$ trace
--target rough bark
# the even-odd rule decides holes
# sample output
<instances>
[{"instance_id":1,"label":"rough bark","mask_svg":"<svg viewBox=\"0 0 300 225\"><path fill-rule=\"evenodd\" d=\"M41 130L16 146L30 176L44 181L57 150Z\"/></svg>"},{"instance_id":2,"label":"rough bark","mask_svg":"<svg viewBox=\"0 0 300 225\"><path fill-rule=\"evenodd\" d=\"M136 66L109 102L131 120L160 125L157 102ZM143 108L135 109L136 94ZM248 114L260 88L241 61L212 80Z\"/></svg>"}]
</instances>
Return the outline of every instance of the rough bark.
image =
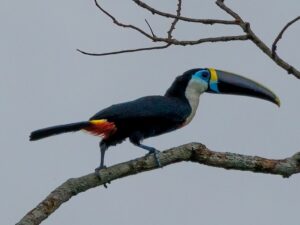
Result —
<instances>
[{"instance_id":1,"label":"rough bark","mask_svg":"<svg viewBox=\"0 0 300 225\"><path fill-rule=\"evenodd\" d=\"M256 156L250 156L226 152L217 152L209 150L207 147L199 143L191 143L160 152L159 157L162 167L179 162L188 161L210 166L236 170L247 171L279 175L286 178L292 175L300 172L300 152L299 152L288 158L276 160L274 159L268 159ZM115 165L102 170L98 174L92 173L81 177L69 179L53 191L40 203L23 217L16 225L35 225L39 224L49 216L65 202L74 196L80 193L120 178L156 169L159 169L152 154L137 159Z\"/></svg>"}]
</instances>

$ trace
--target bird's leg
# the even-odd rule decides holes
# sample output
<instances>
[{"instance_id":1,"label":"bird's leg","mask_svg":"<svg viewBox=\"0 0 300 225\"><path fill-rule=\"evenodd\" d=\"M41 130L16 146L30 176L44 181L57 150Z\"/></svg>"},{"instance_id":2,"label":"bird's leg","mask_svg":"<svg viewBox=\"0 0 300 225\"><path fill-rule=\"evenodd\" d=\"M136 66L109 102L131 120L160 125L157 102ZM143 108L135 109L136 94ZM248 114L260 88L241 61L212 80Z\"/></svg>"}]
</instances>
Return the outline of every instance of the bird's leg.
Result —
<instances>
[{"instance_id":1,"label":"bird's leg","mask_svg":"<svg viewBox=\"0 0 300 225\"><path fill-rule=\"evenodd\" d=\"M107 148L106 144L105 144L101 142L99 143L100 151L100 163L99 167L98 167L94 170L97 172L102 169L105 168L107 167L105 165L104 167L104 162L105 152L107 149Z\"/></svg>"},{"instance_id":2,"label":"bird's leg","mask_svg":"<svg viewBox=\"0 0 300 225\"><path fill-rule=\"evenodd\" d=\"M136 146L146 150L150 152L147 154L151 154L153 153L158 166L161 167L161 163L160 162L157 154L161 152L153 147L147 146L140 143L134 143Z\"/></svg>"},{"instance_id":3,"label":"bird's leg","mask_svg":"<svg viewBox=\"0 0 300 225\"><path fill-rule=\"evenodd\" d=\"M101 142L99 143L100 151L100 163L99 167L95 168L95 172L96 174L99 178L101 181L101 176L99 175L99 171L104 168L106 168L106 166L104 164L104 159L105 153L107 149L107 145L105 143ZM105 182L104 184L103 184L106 189L107 187L106 183ZM110 183L109 181L108 183Z\"/></svg>"}]
</instances>

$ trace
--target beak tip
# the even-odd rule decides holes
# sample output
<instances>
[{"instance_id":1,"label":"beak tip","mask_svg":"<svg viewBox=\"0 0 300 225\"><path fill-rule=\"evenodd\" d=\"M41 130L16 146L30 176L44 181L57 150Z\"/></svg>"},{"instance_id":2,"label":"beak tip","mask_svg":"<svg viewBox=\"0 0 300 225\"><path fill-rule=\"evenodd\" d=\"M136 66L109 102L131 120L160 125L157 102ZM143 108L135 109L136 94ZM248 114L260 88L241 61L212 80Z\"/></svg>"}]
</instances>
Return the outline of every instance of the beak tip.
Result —
<instances>
[{"instance_id":1,"label":"beak tip","mask_svg":"<svg viewBox=\"0 0 300 225\"><path fill-rule=\"evenodd\" d=\"M279 98L277 96L275 99L275 103L279 108L281 106L281 102Z\"/></svg>"}]
</instances>

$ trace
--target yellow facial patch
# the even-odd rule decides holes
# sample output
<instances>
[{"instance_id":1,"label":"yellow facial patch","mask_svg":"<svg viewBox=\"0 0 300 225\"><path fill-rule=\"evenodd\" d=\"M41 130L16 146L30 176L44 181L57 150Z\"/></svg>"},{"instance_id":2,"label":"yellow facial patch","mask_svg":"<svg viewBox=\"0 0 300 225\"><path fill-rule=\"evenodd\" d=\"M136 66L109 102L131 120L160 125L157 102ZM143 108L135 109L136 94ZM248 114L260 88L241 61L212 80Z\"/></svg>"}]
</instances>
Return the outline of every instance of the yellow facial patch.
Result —
<instances>
[{"instance_id":1,"label":"yellow facial patch","mask_svg":"<svg viewBox=\"0 0 300 225\"><path fill-rule=\"evenodd\" d=\"M211 76L211 77L210 81L216 83L217 83L218 79L218 77L215 69L211 68L208 68L210 72Z\"/></svg>"}]
</instances>

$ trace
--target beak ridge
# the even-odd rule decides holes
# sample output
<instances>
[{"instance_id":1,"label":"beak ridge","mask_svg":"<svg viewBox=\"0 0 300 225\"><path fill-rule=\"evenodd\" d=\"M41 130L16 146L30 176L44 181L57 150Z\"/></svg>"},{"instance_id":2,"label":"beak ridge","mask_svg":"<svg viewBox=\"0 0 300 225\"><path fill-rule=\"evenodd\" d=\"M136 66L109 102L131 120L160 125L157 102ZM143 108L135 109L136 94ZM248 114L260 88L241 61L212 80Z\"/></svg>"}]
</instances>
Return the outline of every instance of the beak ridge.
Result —
<instances>
[{"instance_id":1,"label":"beak ridge","mask_svg":"<svg viewBox=\"0 0 300 225\"><path fill-rule=\"evenodd\" d=\"M211 73L211 78L209 92L213 93L228 94L248 96L263 99L271 102L275 104L280 107L280 99L271 90L259 83L239 75L219 70L209 69ZM215 87L217 84L217 88Z\"/></svg>"}]
</instances>

